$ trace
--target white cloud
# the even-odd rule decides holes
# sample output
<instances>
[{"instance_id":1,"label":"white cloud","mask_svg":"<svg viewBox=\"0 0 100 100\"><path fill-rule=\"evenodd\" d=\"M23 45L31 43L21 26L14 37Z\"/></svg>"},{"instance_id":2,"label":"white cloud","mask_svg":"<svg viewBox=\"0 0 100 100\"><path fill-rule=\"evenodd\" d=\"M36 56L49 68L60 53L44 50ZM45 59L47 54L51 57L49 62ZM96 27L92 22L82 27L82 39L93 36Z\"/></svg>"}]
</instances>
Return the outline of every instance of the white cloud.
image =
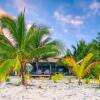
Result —
<instances>
[{"instance_id":1,"label":"white cloud","mask_svg":"<svg viewBox=\"0 0 100 100\"><path fill-rule=\"evenodd\" d=\"M13 6L17 9L18 12L24 11L25 8L25 13L29 16L33 16L31 15L38 17L38 11L37 7L33 4L29 3L28 0L13 0L12 2Z\"/></svg>"},{"instance_id":2,"label":"white cloud","mask_svg":"<svg viewBox=\"0 0 100 100\"><path fill-rule=\"evenodd\" d=\"M57 11L54 12L54 17L58 20L64 23L69 24L75 26L79 26L83 24L84 23L81 17L80 16L76 16L74 17L71 15L65 15L61 12Z\"/></svg>"},{"instance_id":3,"label":"white cloud","mask_svg":"<svg viewBox=\"0 0 100 100\"><path fill-rule=\"evenodd\" d=\"M91 10L93 14L100 14L100 2L98 2L94 1L96 2L92 2L89 7L90 11Z\"/></svg>"},{"instance_id":4,"label":"white cloud","mask_svg":"<svg viewBox=\"0 0 100 100\"><path fill-rule=\"evenodd\" d=\"M52 27L48 29L50 33L53 33L54 31L54 27L53 29Z\"/></svg>"},{"instance_id":5,"label":"white cloud","mask_svg":"<svg viewBox=\"0 0 100 100\"><path fill-rule=\"evenodd\" d=\"M90 9L94 9L92 10L96 9L100 9L100 2L94 2L90 5Z\"/></svg>"},{"instance_id":6,"label":"white cloud","mask_svg":"<svg viewBox=\"0 0 100 100\"><path fill-rule=\"evenodd\" d=\"M66 33L68 32L68 29L66 29L62 30Z\"/></svg>"}]
</instances>

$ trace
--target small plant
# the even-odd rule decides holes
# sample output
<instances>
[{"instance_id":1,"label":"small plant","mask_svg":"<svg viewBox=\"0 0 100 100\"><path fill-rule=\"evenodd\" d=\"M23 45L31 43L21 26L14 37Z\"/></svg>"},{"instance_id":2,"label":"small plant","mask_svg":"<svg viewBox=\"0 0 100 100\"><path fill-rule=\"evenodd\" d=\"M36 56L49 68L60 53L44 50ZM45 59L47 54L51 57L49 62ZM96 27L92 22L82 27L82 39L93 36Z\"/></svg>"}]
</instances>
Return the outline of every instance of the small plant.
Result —
<instances>
[{"instance_id":1,"label":"small plant","mask_svg":"<svg viewBox=\"0 0 100 100\"><path fill-rule=\"evenodd\" d=\"M45 77L40 77L39 79L43 81L45 80Z\"/></svg>"},{"instance_id":2,"label":"small plant","mask_svg":"<svg viewBox=\"0 0 100 100\"><path fill-rule=\"evenodd\" d=\"M27 80L31 80L30 81L34 79L28 74L25 75L25 76Z\"/></svg>"},{"instance_id":3,"label":"small plant","mask_svg":"<svg viewBox=\"0 0 100 100\"><path fill-rule=\"evenodd\" d=\"M10 82L10 78L8 76L6 79L6 82Z\"/></svg>"},{"instance_id":4,"label":"small plant","mask_svg":"<svg viewBox=\"0 0 100 100\"><path fill-rule=\"evenodd\" d=\"M58 80L62 80L64 77L64 75L63 74L54 74L51 78L54 82L55 84Z\"/></svg>"},{"instance_id":5,"label":"small plant","mask_svg":"<svg viewBox=\"0 0 100 100\"><path fill-rule=\"evenodd\" d=\"M89 84L90 82L90 78L86 78L84 82L85 84Z\"/></svg>"},{"instance_id":6,"label":"small plant","mask_svg":"<svg viewBox=\"0 0 100 100\"><path fill-rule=\"evenodd\" d=\"M96 81L96 82L100 87L100 75Z\"/></svg>"}]
</instances>

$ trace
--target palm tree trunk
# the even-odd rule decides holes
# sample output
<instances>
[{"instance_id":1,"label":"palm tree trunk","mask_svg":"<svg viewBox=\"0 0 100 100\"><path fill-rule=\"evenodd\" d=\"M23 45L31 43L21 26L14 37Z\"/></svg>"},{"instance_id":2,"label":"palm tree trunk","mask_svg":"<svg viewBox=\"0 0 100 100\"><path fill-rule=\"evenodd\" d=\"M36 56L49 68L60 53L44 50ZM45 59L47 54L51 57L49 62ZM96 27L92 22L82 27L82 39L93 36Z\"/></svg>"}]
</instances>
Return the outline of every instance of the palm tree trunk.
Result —
<instances>
[{"instance_id":1,"label":"palm tree trunk","mask_svg":"<svg viewBox=\"0 0 100 100\"><path fill-rule=\"evenodd\" d=\"M27 84L27 82L25 76L25 67L24 69L25 65L25 62L21 62L21 69L20 70L21 74L21 78L22 80L21 81L22 85L26 86Z\"/></svg>"},{"instance_id":2,"label":"palm tree trunk","mask_svg":"<svg viewBox=\"0 0 100 100\"><path fill-rule=\"evenodd\" d=\"M79 78L78 85L82 85L82 82Z\"/></svg>"},{"instance_id":3,"label":"palm tree trunk","mask_svg":"<svg viewBox=\"0 0 100 100\"><path fill-rule=\"evenodd\" d=\"M38 73L39 67L39 65L37 61L36 63L36 73Z\"/></svg>"},{"instance_id":4,"label":"palm tree trunk","mask_svg":"<svg viewBox=\"0 0 100 100\"><path fill-rule=\"evenodd\" d=\"M38 73L39 67L38 59L36 59L36 73Z\"/></svg>"}]
</instances>

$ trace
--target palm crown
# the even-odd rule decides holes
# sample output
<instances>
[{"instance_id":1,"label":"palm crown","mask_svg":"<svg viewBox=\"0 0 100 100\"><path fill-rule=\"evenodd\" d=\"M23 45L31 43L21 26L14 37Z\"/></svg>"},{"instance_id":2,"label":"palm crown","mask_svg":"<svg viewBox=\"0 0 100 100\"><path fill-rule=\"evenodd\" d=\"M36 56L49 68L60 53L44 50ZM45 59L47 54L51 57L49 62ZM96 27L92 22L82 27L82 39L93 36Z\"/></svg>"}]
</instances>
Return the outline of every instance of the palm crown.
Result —
<instances>
[{"instance_id":1,"label":"palm crown","mask_svg":"<svg viewBox=\"0 0 100 100\"><path fill-rule=\"evenodd\" d=\"M60 52L60 46L61 46L59 42L57 41L49 41L49 38L47 38L43 40L43 37L46 36L50 35L50 33L46 27L43 27L36 25L33 24L27 32L25 21L24 14L25 13L21 13L18 17L17 19L12 19L12 18L7 16L3 16L0 20L1 21L1 25L0 25L2 28L6 28L10 32L11 36L14 40L14 43L11 42L4 34L0 34L0 73L0 77L4 76L4 77L9 73L10 69L16 70L19 71L22 77L22 84L26 85L25 84L25 75L24 77L25 71L25 67L26 63L32 61L33 58L39 59L45 57L58 55Z\"/></svg>"}]
</instances>

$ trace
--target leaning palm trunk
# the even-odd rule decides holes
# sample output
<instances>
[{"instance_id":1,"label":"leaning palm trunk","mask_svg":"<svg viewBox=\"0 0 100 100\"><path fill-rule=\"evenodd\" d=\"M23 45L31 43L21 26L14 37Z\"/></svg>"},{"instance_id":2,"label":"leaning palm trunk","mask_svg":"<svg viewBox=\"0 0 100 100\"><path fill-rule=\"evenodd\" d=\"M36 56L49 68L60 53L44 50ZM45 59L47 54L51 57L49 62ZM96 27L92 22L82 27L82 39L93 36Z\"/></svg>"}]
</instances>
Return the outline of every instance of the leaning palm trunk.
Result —
<instances>
[{"instance_id":1,"label":"leaning palm trunk","mask_svg":"<svg viewBox=\"0 0 100 100\"><path fill-rule=\"evenodd\" d=\"M80 78L78 81L78 85L82 85L82 82Z\"/></svg>"},{"instance_id":2,"label":"leaning palm trunk","mask_svg":"<svg viewBox=\"0 0 100 100\"><path fill-rule=\"evenodd\" d=\"M21 76L21 81L22 85L26 86L27 84L26 78L25 75L25 64L26 66L25 62L21 62L21 66L20 70Z\"/></svg>"}]
</instances>

